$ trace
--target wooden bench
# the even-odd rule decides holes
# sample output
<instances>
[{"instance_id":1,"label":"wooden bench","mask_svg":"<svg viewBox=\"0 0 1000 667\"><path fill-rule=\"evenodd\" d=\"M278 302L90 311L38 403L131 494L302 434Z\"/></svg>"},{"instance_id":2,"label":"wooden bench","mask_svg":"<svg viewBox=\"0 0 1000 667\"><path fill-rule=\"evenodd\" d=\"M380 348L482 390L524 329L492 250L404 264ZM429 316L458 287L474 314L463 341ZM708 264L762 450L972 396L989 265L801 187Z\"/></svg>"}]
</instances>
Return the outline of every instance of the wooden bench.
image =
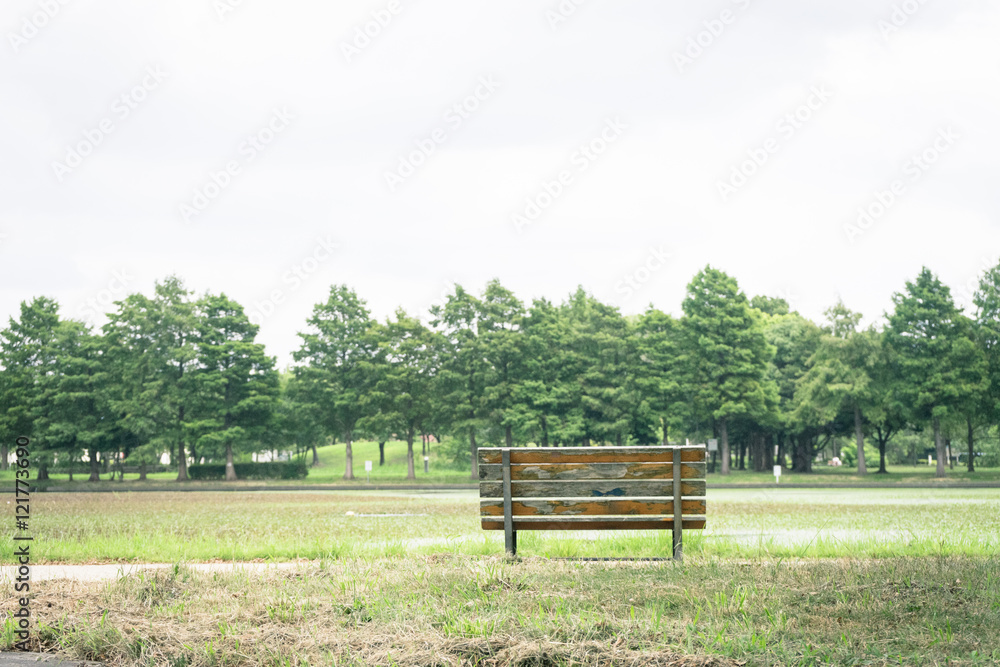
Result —
<instances>
[{"instance_id":1,"label":"wooden bench","mask_svg":"<svg viewBox=\"0 0 1000 667\"><path fill-rule=\"evenodd\" d=\"M479 448L479 461L481 523L484 530L505 530L505 544L507 555L516 556L518 530L618 530L653 529L673 531L673 559L683 559L682 534L684 529L704 529L706 521L706 451L704 446L652 446L648 447Z\"/></svg>"}]
</instances>

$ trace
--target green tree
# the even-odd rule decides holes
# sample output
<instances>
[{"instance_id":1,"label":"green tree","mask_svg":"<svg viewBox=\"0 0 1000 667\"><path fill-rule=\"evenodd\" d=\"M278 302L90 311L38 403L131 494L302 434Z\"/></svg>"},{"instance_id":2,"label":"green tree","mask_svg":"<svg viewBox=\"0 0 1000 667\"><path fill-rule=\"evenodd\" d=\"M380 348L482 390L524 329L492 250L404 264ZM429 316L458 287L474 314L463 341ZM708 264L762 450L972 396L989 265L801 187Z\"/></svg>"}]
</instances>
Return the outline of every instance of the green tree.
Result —
<instances>
[{"instance_id":1,"label":"green tree","mask_svg":"<svg viewBox=\"0 0 1000 667\"><path fill-rule=\"evenodd\" d=\"M765 411L768 394L765 375L768 363L774 355L774 349L767 343L760 318L738 286L735 279L716 269L708 266L697 274L688 286L683 305L686 346L692 361L695 406L717 420L721 442L722 474L727 475L730 469L730 450L728 436L728 423L733 417L762 415Z\"/></svg>"},{"instance_id":2,"label":"green tree","mask_svg":"<svg viewBox=\"0 0 1000 667\"><path fill-rule=\"evenodd\" d=\"M985 357L972 338L971 322L954 306L949 289L925 266L914 282L907 282L905 292L893 294L894 311L889 317L886 341L895 353L905 381L901 383L900 389L910 420L916 424L930 424L933 429L937 458L937 477L945 477L944 459L945 453L941 437L941 420L965 413L966 406L988 387Z\"/></svg>"},{"instance_id":3,"label":"green tree","mask_svg":"<svg viewBox=\"0 0 1000 667\"><path fill-rule=\"evenodd\" d=\"M44 375L52 370L54 363L55 341L59 324L58 303L46 297L38 297L29 302L21 302L19 319L9 318L8 327L0 332L0 370L0 435L5 448L18 437L36 438L39 434L35 427L36 416L45 410L39 399L39 386ZM36 453L39 479L47 478L49 456L47 443L43 440L33 443L32 451ZM1 453L5 463L10 453L5 449Z\"/></svg>"},{"instance_id":4,"label":"green tree","mask_svg":"<svg viewBox=\"0 0 1000 667\"><path fill-rule=\"evenodd\" d=\"M226 462L226 480L237 480L234 465L234 450L247 454L258 447L264 430L273 412L278 391L278 380L273 358L266 355L263 345L255 342L259 327L250 322L241 305L225 296L208 294L197 301L196 308L198 327L197 352L199 395L197 421L192 423L191 430L200 434L198 441L199 449L223 454Z\"/></svg>"},{"instance_id":5,"label":"green tree","mask_svg":"<svg viewBox=\"0 0 1000 667\"><path fill-rule=\"evenodd\" d=\"M523 337L520 331L525 308L514 294L494 279L486 285L480 304L476 326L484 362L484 378L482 383L483 415L504 433L505 446L510 447L514 445L513 429L522 425L520 419L524 414L516 400L517 388L522 378Z\"/></svg>"},{"instance_id":6,"label":"green tree","mask_svg":"<svg viewBox=\"0 0 1000 667\"><path fill-rule=\"evenodd\" d=\"M395 319L386 323L382 352L387 362L387 369L378 388L388 398L385 415L394 430L404 435L407 443L407 479L415 479L413 442L415 436L432 416L432 384L435 371L431 364L433 345L431 332L418 321L400 309L395 313Z\"/></svg>"},{"instance_id":7,"label":"green tree","mask_svg":"<svg viewBox=\"0 0 1000 667\"><path fill-rule=\"evenodd\" d=\"M637 368L637 384L661 431L661 441L663 445L669 444L669 432L680 428L692 418L689 396L691 392L691 360L685 350L681 322L651 306L639 319L636 326L639 357Z\"/></svg>"},{"instance_id":8,"label":"green tree","mask_svg":"<svg viewBox=\"0 0 1000 667\"><path fill-rule=\"evenodd\" d=\"M332 286L327 301L316 305L308 323L309 331L299 334L303 341L302 347L294 355L295 360L306 364L296 368L297 377L309 385L310 401L319 406L327 433L338 434L344 438L346 447L345 480L354 480L352 443L359 421L378 407L370 400L377 365L376 356L379 341L377 324L372 319L365 303L356 293L345 285Z\"/></svg>"},{"instance_id":9,"label":"green tree","mask_svg":"<svg viewBox=\"0 0 1000 667\"><path fill-rule=\"evenodd\" d=\"M1000 424L1000 264L987 270L981 277L978 288L973 298L976 311L974 327L976 340L986 359L988 380L988 387L982 394L983 400L976 412L983 423ZM974 459L973 420L971 416L968 420L968 472L974 472Z\"/></svg>"},{"instance_id":10,"label":"green tree","mask_svg":"<svg viewBox=\"0 0 1000 667\"><path fill-rule=\"evenodd\" d=\"M470 448L471 460L471 479L478 479L478 447L476 433L482 422L482 399L486 368L478 326L482 304L480 300L457 284L452 294L448 295L443 305L436 305L431 308L431 325L439 335L436 340L440 365L435 394L437 410L444 420L451 424L452 431L467 434Z\"/></svg>"}]
</instances>

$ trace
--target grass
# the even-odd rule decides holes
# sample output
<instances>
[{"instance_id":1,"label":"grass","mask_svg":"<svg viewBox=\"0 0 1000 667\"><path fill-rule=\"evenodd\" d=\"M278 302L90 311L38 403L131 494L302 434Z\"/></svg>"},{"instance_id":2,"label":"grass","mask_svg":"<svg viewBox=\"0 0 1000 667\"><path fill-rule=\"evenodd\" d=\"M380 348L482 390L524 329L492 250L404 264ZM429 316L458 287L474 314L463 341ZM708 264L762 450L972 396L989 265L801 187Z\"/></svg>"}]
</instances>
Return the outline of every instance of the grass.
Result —
<instances>
[{"instance_id":1,"label":"grass","mask_svg":"<svg viewBox=\"0 0 1000 667\"><path fill-rule=\"evenodd\" d=\"M1000 661L1000 560L956 557L816 560L728 560L694 557L687 564L562 562L531 558L514 563L498 557L437 554L422 556L346 559L305 564L290 572L205 574L180 566L161 571L132 574L110 584L50 581L33 584L37 629L30 648L99 661L113 667L131 665L237 666L252 665L476 665L492 667L582 665L966 665L993 665ZM9 649L13 642L9 620L0 634L0 647ZM14 610L9 596L0 605L5 613Z\"/></svg>"},{"instance_id":2,"label":"grass","mask_svg":"<svg viewBox=\"0 0 1000 667\"><path fill-rule=\"evenodd\" d=\"M365 485L368 479L364 469L365 460L374 461L370 479L373 484L413 484L413 480L407 480L406 443L397 440L385 443L386 463L379 467L378 443L361 440L353 444L355 481L346 483L343 478L345 467L345 448L342 444L318 448L321 467L311 468L306 480L286 481L252 481L231 483L215 482L188 482L180 486L176 481L176 472L152 473L145 482L138 482L138 473L126 473L124 482L103 481L96 483L86 482L87 475L81 463L73 483L68 482L68 474L54 474L46 487L56 489L94 489L119 490L133 488L194 488L224 484L235 486L286 486L308 484ZM812 474L784 473L780 484L840 484L845 483L880 484L978 482L1000 482L1000 468L982 468L969 474L963 465L949 471L946 480L934 479L935 467L922 464L915 466L889 465L889 473L858 476L853 468L832 468L817 464ZM466 466L456 466L444 452L444 445L434 444L428 453L430 469L428 474L423 473L423 460L419 442L414 445L416 484L474 484ZM710 483L743 484L774 484L774 478L771 472L734 471L725 478L717 473L709 475ZM13 480L14 471L0 471L0 481Z\"/></svg>"},{"instance_id":3,"label":"grass","mask_svg":"<svg viewBox=\"0 0 1000 667\"><path fill-rule=\"evenodd\" d=\"M30 529L35 538L32 551L35 563L142 562L284 560L436 553L501 555L502 532L481 530L478 519L478 495L474 492L270 492L43 493L32 496ZM1000 552L1000 489L853 489L848 491L813 489L709 489L708 530L687 532L684 545L688 555L711 558L966 556L988 556ZM519 551L528 556L662 556L671 554L670 532L609 531L598 533L523 532L519 536ZM8 563L13 551L12 540L0 541L0 561Z\"/></svg>"}]
</instances>

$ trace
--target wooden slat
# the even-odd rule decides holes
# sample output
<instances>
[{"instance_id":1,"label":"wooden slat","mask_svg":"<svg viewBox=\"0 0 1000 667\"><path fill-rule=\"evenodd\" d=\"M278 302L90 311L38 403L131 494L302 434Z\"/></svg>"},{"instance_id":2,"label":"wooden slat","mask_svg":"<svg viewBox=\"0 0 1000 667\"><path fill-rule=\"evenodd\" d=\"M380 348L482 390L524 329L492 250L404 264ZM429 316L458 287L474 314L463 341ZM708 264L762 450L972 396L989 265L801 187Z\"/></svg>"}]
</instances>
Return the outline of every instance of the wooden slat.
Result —
<instances>
[{"instance_id":1,"label":"wooden slat","mask_svg":"<svg viewBox=\"0 0 1000 667\"><path fill-rule=\"evenodd\" d=\"M671 499L647 499L629 500L565 500L545 499L512 501L511 507L514 517L555 515L562 516L623 515L664 515L673 514L675 508ZM706 499L683 499L681 505L681 515L706 515ZM482 516L504 516L504 500L482 500L480 506Z\"/></svg>"},{"instance_id":2,"label":"wooden slat","mask_svg":"<svg viewBox=\"0 0 1000 667\"><path fill-rule=\"evenodd\" d=\"M552 519L545 517L519 517L514 519L514 526L517 531L532 530L646 530L650 529L661 530L673 530L673 516L667 517L611 517L596 519L585 517ZM683 530L704 529L706 522L706 517L690 517L684 516L683 521ZM482 528L488 530L503 530L504 524L502 516L494 519L484 518L480 521Z\"/></svg>"},{"instance_id":3,"label":"wooden slat","mask_svg":"<svg viewBox=\"0 0 1000 667\"><path fill-rule=\"evenodd\" d=\"M653 481L639 480L637 481L524 481L512 482L512 498L587 498L610 497L673 497L673 481ZM684 480L681 485L683 497L705 496L706 484L704 480ZM501 482L480 482L480 498L503 498L503 490Z\"/></svg>"},{"instance_id":4,"label":"wooden slat","mask_svg":"<svg viewBox=\"0 0 1000 667\"><path fill-rule=\"evenodd\" d=\"M511 449L511 464L549 463L616 463L631 462L668 463L673 461L673 451L681 451L681 461L692 462L705 461L705 447L671 447L656 446L652 447L586 447L544 448L524 447ZM501 448L479 448L479 464L501 464Z\"/></svg>"},{"instance_id":5,"label":"wooden slat","mask_svg":"<svg viewBox=\"0 0 1000 667\"><path fill-rule=\"evenodd\" d=\"M672 479L673 471L673 463L572 463L568 464L520 464L511 466L512 479L516 481L535 480L630 479ZM707 470L706 463L702 462L681 463L682 479L696 479L705 477ZM479 478L484 481L496 481L502 479L502 466L493 464L481 464L479 468Z\"/></svg>"}]
</instances>

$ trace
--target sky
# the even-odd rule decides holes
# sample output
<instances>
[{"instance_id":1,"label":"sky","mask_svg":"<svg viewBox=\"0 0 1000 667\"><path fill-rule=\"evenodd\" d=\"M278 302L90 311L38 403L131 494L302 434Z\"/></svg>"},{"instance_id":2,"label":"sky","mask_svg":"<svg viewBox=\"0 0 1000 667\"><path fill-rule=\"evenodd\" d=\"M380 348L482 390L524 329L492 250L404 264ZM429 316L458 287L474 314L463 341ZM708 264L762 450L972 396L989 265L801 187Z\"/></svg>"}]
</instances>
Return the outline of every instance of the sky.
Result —
<instances>
[{"instance_id":1,"label":"sky","mask_svg":"<svg viewBox=\"0 0 1000 667\"><path fill-rule=\"evenodd\" d=\"M733 275L747 295L776 295L816 322L838 298L875 323L892 307L891 298L926 265L951 287L957 304L969 308L979 273L1000 260L1000 126L1000 5L984 0L849 0L821 3L781 0L656 1L652 0L383 0L327 3L309 0L4 0L0 19L0 319L16 316L21 302L43 294L59 300L62 314L100 326L115 301L175 274L196 294L222 292L243 304L280 367L290 362L306 320L333 284L348 284L382 320L400 307L421 316L458 284L477 293L494 277L524 299L564 300L578 285L629 315L653 306L678 315L688 282L707 264Z\"/></svg>"}]
</instances>

